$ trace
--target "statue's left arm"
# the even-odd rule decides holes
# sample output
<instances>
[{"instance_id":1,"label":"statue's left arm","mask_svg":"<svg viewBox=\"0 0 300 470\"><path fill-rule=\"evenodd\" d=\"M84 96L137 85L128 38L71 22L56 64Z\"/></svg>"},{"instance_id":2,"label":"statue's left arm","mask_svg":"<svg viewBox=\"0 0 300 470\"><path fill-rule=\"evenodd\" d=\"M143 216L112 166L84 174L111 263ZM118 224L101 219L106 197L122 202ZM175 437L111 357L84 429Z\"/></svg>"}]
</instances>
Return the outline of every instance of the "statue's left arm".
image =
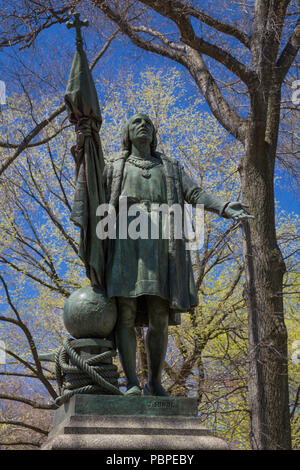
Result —
<instances>
[{"instance_id":1,"label":"statue's left arm","mask_svg":"<svg viewBox=\"0 0 300 470\"><path fill-rule=\"evenodd\" d=\"M254 218L247 212L247 206L237 201L225 201L215 197L204 190L197 185L189 175L182 169L181 172L183 193L185 201L192 205L203 204L205 210L216 213L221 216L227 218L231 218L238 220L249 218Z\"/></svg>"}]
</instances>

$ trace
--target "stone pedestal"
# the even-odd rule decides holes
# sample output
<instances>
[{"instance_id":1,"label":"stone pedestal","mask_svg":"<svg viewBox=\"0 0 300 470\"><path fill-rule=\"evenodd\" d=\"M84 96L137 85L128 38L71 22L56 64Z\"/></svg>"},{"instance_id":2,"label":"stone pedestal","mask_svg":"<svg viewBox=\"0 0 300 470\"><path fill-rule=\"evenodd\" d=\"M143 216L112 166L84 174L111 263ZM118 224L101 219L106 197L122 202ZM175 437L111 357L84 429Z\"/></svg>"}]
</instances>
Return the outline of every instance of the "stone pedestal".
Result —
<instances>
[{"instance_id":1,"label":"stone pedestal","mask_svg":"<svg viewBox=\"0 0 300 470\"><path fill-rule=\"evenodd\" d=\"M43 447L44 450L61 450L65 449L74 450L78 449L87 450L209 450L224 450L228 448L226 442L214 436L200 424L197 415L197 403L195 398L171 398L146 396L134 397L99 395L74 395L68 403L61 406L55 413L53 429Z\"/></svg>"}]
</instances>

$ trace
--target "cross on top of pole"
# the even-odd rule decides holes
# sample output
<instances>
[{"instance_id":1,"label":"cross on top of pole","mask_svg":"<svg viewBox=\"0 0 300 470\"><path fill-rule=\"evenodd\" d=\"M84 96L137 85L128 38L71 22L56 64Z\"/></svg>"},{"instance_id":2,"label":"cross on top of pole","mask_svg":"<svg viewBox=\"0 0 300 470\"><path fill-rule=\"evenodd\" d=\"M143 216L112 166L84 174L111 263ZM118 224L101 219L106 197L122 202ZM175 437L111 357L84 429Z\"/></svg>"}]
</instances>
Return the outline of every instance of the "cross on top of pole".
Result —
<instances>
[{"instance_id":1,"label":"cross on top of pole","mask_svg":"<svg viewBox=\"0 0 300 470\"><path fill-rule=\"evenodd\" d=\"M75 28L76 32L76 44L78 51L81 47L82 49L83 42L81 32L81 28L83 27L87 27L89 24L88 20L85 20L81 21L80 18L80 13L76 12L73 16L74 16L74 20L72 21L68 21L66 24L67 28L69 29L73 27Z\"/></svg>"}]
</instances>

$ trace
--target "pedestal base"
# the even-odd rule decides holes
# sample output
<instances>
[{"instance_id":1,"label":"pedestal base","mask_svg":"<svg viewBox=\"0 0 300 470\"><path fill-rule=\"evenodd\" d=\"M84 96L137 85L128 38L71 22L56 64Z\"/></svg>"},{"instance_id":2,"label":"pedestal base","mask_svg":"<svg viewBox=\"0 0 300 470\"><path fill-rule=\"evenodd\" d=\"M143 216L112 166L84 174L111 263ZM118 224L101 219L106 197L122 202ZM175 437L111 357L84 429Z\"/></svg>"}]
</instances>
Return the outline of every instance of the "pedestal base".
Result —
<instances>
[{"instance_id":1,"label":"pedestal base","mask_svg":"<svg viewBox=\"0 0 300 470\"><path fill-rule=\"evenodd\" d=\"M78 450L171 450L224 450L228 449L226 442L214 436L205 428L201 425L197 416L197 403L195 398L134 397L95 395L76 395L66 404L62 406L55 412L54 425L47 441L43 446L43 450Z\"/></svg>"}]
</instances>

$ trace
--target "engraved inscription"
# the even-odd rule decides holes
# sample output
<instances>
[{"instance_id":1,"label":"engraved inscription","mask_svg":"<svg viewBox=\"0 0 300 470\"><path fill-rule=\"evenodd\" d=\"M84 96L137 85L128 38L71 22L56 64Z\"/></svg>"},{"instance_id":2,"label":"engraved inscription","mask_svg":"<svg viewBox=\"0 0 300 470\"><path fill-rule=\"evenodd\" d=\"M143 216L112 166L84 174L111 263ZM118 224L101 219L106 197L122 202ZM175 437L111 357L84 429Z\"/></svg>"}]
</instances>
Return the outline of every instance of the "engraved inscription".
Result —
<instances>
[{"instance_id":1,"label":"engraved inscription","mask_svg":"<svg viewBox=\"0 0 300 470\"><path fill-rule=\"evenodd\" d=\"M175 406L174 402L154 401L156 402L150 402L148 405L149 408L164 408L166 409L175 408Z\"/></svg>"}]
</instances>

